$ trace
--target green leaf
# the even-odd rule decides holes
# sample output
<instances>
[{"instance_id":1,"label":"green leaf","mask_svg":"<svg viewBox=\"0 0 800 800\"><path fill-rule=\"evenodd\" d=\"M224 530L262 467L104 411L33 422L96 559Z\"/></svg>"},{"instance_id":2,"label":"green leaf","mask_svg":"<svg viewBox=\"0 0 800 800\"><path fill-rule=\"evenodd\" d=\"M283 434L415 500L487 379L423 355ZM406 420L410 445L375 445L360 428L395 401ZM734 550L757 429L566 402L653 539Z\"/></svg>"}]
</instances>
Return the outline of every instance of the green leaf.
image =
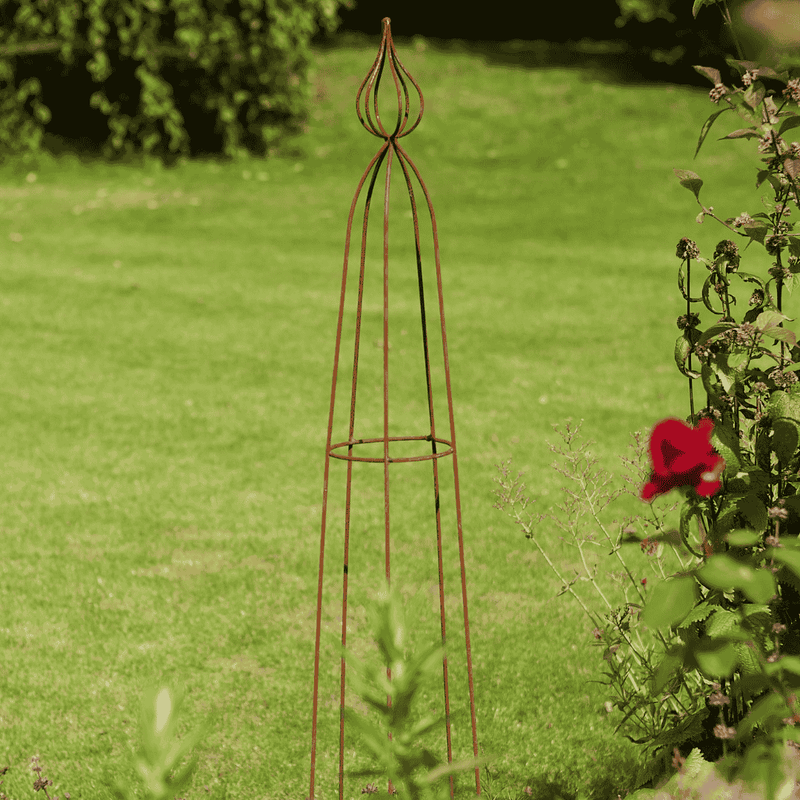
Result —
<instances>
[{"instance_id":1,"label":"green leaf","mask_svg":"<svg viewBox=\"0 0 800 800\"><path fill-rule=\"evenodd\" d=\"M693 192L694 196L699 199L699 192L703 184L702 180L694 171L674 169L674 172L678 178L681 185Z\"/></svg>"},{"instance_id":2,"label":"green leaf","mask_svg":"<svg viewBox=\"0 0 800 800\"><path fill-rule=\"evenodd\" d=\"M726 642L713 649L696 650L694 654L701 671L709 677L728 677L732 675L737 663L737 648L732 642Z\"/></svg>"},{"instance_id":3,"label":"green leaf","mask_svg":"<svg viewBox=\"0 0 800 800\"><path fill-rule=\"evenodd\" d=\"M711 618L706 624L706 633L710 638L719 639L745 639L748 637L741 628L741 622L738 613L721 609L717 609Z\"/></svg>"},{"instance_id":4,"label":"green leaf","mask_svg":"<svg viewBox=\"0 0 800 800\"><path fill-rule=\"evenodd\" d=\"M769 229L768 225L763 223L754 221L754 222L744 224L742 227L745 234L753 240L757 241L762 244L763 244Z\"/></svg>"},{"instance_id":5,"label":"green leaf","mask_svg":"<svg viewBox=\"0 0 800 800\"><path fill-rule=\"evenodd\" d=\"M767 404L767 409L771 418L775 419L784 418L791 419L800 424L800 398L779 390L772 393Z\"/></svg>"},{"instance_id":6,"label":"green leaf","mask_svg":"<svg viewBox=\"0 0 800 800\"><path fill-rule=\"evenodd\" d=\"M650 627L660 629L676 626L687 616L694 606L697 594L696 581L690 576L672 578L656 585L642 613L642 621Z\"/></svg>"},{"instance_id":7,"label":"green leaf","mask_svg":"<svg viewBox=\"0 0 800 800\"><path fill-rule=\"evenodd\" d=\"M761 534L754 531L746 530L736 530L727 534L726 539L730 545L738 547L748 547L758 544L761 540Z\"/></svg>"},{"instance_id":8,"label":"green leaf","mask_svg":"<svg viewBox=\"0 0 800 800\"><path fill-rule=\"evenodd\" d=\"M787 316L776 310L766 310L759 314L755 322L755 327L762 331L770 327L774 327L780 324L781 322L789 319Z\"/></svg>"},{"instance_id":9,"label":"green leaf","mask_svg":"<svg viewBox=\"0 0 800 800\"><path fill-rule=\"evenodd\" d=\"M784 547L778 548L770 548L764 553L775 561L784 565L793 573L800 578L800 551Z\"/></svg>"},{"instance_id":10,"label":"green leaf","mask_svg":"<svg viewBox=\"0 0 800 800\"><path fill-rule=\"evenodd\" d=\"M739 437L729 422L721 424L714 425L711 437L711 442L713 446L726 463L725 474L729 476L734 475L739 471L741 458Z\"/></svg>"},{"instance_id":11,"label":"green leaf","mask_svg":"<svg viewBox=\"0 0 800 800\"><path fill-rule=\"evenodd\" d=\"M733 385L734 381L727 366L726 359L727 354L721 353L715 356L710 365L713 371L726 393L730 393L731 388Z\"/></svg>"},{"instance_id":12,"label":"green leaf","mask_svg":"<svg viewBox=\"0 0 800 800\"><path fill-rule=\"evenodd\" d=\"M784 170L792 179L796 180L800 174L800 159L786 157L783 161Z\"/></svg>"},{"instance_id":13,"label":"green leaf","mask_svg":"<svg viewBox=\"0 0 800 800\"><path fill-rule=\"evenodd\" d=\"M685 650L685 646L678 646L669 650L664 656L658 668L654 677L654 694L659 694L670 679L675 670L683 664Z\"/></svg>"},{"instance_id":14,"label":"green leaf","mask_svg":"<svg viewBox=\"0 0 800 800\"><path fill-rule=\"evenodd\" d=\"M735 326L735 323L727 322L717 323L705 330L700 338L699 343L705 343L715 337L723 334Z\"/></svg>"},{"instance_id":15,"label":"green leaf","mask_svg":"<svg viewBox=\"0 0 800 800\"><path fill-rule=\"evenodd\" d=\"M709 558L697 574L698 579L710 587L724 590L739 589L754 603L768 603L775 594L775 585L772 573L761 569L756 569L725 554L715 554Z\"/></svg>"},{"instance_id":16,"label":"green leaf","mask_svg":"<svg viewBox=\"0 0 800 800\"><path fill-rule=\"evenodd\" d=\"M751 138L761 138L760 132L754 128L749 128L747 129L739 129L734 131L723 137L720 137L719 141L726 139Z\"/></svg>"},{"instance_id":17,"label":"green leaf","mask_svg":"<svg viewBox=\"0 0 800 800\"><path fill-rule=\"evenodd\" d=\"M797 453L800 442L800 432L796 423L787 419L777 419L773 424L773 429L772 448L776 455L780 463L784 467L788 467Z\"/></svg>"},{"instance_id":18,"label":"green leaf","mask_svg":"<svg viewBox=\"0 0 800 800\"><path fill-rule=\"evenodd\" d=\"M720 71L714 68L695 65L692 67L700 74L701 74L707 78L715 85L722 83ZM694 7L698 9L703 6L702 5L716 2L716 0L695 0Z\"/></svg>"},{"instance_id":19,"label":"green leaf","mask_svg":"<svg viewBox=\"0 0 800 800\"><path fill-rule=\"evenodd\" d=\"M674 352L674 356L676 364L681 373L687 377L696 379L700 377L700 373L686 368L686 362L690 354L692 346L690 340L698 341L700 334L696 329L685 329L676 341Z\"/></svg>"},{"instance_id":20,"label":"green leaf","mask_svg":"<svg viewBox=\"0 0 800 800\"><path fill-rule=\"evenodd\" d=\"M787 342L792 347L797 345L796 336L793 331L787 329L775 327L767 329L763 333L773 339Z\"/></svg>"},{"instance_id":21,"label":"green leaf","mask_svg":"<svg viewBox=\"0 0 800 800\"><path fill-rule=\"evenodd\" d=\"M800 127L800 115L793 115L784 119L784 121L782 122L778 131L778 135L782 135L787 131L796 127Z\"/></svg>"},{"instance_id":22,"label":"green leaf","mask_svg":"<svg viewBox=\"0 0 800 800\"><path fill-rule=\"evenodd\" d=\"M690 523L691 519L695 516L699 519L702 517L699 507L688 503L681 504L679 528L681 540L685 543L689 541Z\"/></svg>"},{"instance_id":23,"label":"green leaf","mask_svg":"<svg viewBox=\"0 0 800 800\"><path fill-rule=\"evenodd\" d=\"M702 602L694 607L685 619L681 623L679 627L684 629L693 623L703 621L716 610L715 607L710 605L705 602Z\"/></svg>"},{"instance_id":24,"label":"green leaf","mask_svg":"<svg viewBox=\"0 0 800 800\"><path fill-rule=\"evenodd\" d=\"M800 657L788 655L784 655L776 663L767 665L767 669L774 667L776 672L777 671L784 669L796 675L800 675Z\"/></svg>"},{"instance_id":25,"label":"green leaf","mask_svg":"<svg viewBox=\"0 0 800 800\"><path fill-rule=\"evenodd\" d=\"M756 81L746 88L744 95L744 102L749 106L755 110L763 102L766 92L763 82Z\"/></svg>"},{"instance_id":26,"label":"green leaf","mask_svg":"<svg viewBox=\"0 0 800 800\"><path fill-rule=\"evenodd\" d=\"M734 110L730 106L726 106L713 114L707 119L702 128L694 156L695 158L699 152L704 141L716 119L722 114L730 110ZM698 72L708 68L702 68L694 67ZM719 76L719 72L716 70L713 71Z\"/></svg>"},{"instance_id":27,"label":"green leaf","mask_svg":"<svg viewBox=\"0 0 800 800\"><path fill-rule=\"evenodd\" d=\"M759 170L757 174L756 188L759 188L762 183L767 179L770 174L769 170Z\"/></svg>"},{"instance_id":28,"label":"green leaf","mask_svg":"<svg viewBox=\"0 0 800 800\"><path fill-rule=\"evenodd\" d=\"M762 500L755 495L751 493L738 500L736 504L739 511L747 520L750 525L758 532L763 532L766 527L768 518L766 508Z\"/></svg>"},{"instance_id":29,"label":"green leaf","mask_svg":"<svg viewBox=\"0 0 800 800\"><path fill-rule=\"evenodd\" d=\"M785 702L781 696L774 692L770 692L767 696L760 699L754 704L745 718L739 723L738 732L740 736L751 732L754 726L761 724L771 718L781 720L785 717L789 716Z\"/></svg>"}]
</instances>

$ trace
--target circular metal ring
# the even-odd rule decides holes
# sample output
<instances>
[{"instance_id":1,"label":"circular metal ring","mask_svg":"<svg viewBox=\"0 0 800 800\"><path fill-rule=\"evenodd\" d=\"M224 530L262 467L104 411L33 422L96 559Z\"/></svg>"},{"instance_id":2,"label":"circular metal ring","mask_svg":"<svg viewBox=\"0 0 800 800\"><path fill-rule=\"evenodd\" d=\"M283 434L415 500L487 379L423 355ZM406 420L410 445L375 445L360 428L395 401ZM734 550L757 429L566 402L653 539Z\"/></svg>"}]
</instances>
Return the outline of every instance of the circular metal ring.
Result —
<instances>
[{"instance_id":1,"label":"circular metal ring","mask_svg":"<svg viewBox=\"0 0 800 800\"><path fill-rule=\"evenodd\" d=\"M348 441L331 445L328 456L343 460L379 463L383 463L387 460L391 463L397 463L419 461L436 459L453 453L452 442L428 435L418 436L388 437L388 442L407 441L431 441L447 446L447 450L419 456L402 458L390 457L386 460L382 457L376 458L360 457L350 454L344 455L333 452L334 450L347 447L351 448L356 445L382 443L386 440L383 437Z\"/></svg>"}]
</instances>

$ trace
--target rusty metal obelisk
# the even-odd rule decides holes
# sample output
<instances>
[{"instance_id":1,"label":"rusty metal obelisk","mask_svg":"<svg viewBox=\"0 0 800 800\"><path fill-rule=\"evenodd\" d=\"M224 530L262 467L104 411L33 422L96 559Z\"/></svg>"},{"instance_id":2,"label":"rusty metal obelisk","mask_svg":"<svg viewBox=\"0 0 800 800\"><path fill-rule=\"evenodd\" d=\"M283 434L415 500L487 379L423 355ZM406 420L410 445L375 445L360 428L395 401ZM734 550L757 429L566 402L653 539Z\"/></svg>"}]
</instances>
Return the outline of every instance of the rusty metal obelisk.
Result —
<instances>
[{"instance_id":1,"label":"rusty metal obelisk","mask_svg":"<svg viewBox=\"0 0 800 800\"><path fill-rule=\"evenodd\" d=\"M361 126L384 142L362 176L353 199L347 224L342 284L336 338L324 474L314 668L311 758L309 800L315 800L324 557L332 461L346 461L344 513L344 549L341 615L341 646L346 646L348 627L348 578L364 580L351 569L351 540L362 547L352 521L352 507L359 493L353 487L355 462L383 472L383 557L386 581L391 581L391 525L407 506L390 507L390 488L409 462L430 462L432 485L413 504L418 509L430 508L430 529L418 530L419 550L435 543L438 562L438 604L442 643L446 643L445 592L443 557L444 522L440 502L440 463L451 462L455 528L457 536L473 755L478 757L478 750L457 455L436 220L430 196L417 169L399 142L421 122L424 105L421 89L399 60L392 39L389 17L384 19L379 53L356 95L356 109ZM390 184L394 164L399 164L411 204L404 217L413 223L413 252L410 241L401 244L401 269L408 268L398 279L393 273L392 295L403 295L399 288L414 286L411 298L401 296L399 301L405 311L418 302L422 357L418 366L421 418L420 427L390 436L390 362L404 352L398 344L390 345L389 305L390 269ZM348 436L334 436L334 422L348 287L348 271L353 223L359 197L369 177L362 222L360 267L355 302L354 337L350 375L341 383L350 389ZM383 195L382 262L382 302L366 302L369 214L374 191L381 172L386 177ZM423 251L430 252L430 242L422 239L412 172L418 183L431 220L440 342L433 348L429 337L424 276L433 277L423 270ZM396 93L396 120L385 128L378 108L378 94L382 79L389 70ZM339 799L344 800L344 757L345 659L341 658L339 678ZM447 651L442 666L447 762L454 761ZM444 378L449 426L446 432L437 430L433 387ZM393 397L404 396L412 382L411 370L405 369L392 384ZM376 385L359 394L359 365L365 375L382 384L382 413ZM376 325L382 315L382 338L369 340L365 348L363 331L368 321ZM382 368L370 373L365 363L374 351L369 344L382 351ZM410 86L418 94L419 113L410 116ZM480 774L475 768L476 791L480 795ZM372 399L376 411L364 413ZM404 415L392 413L393 425ZM436 369L432 371L432 355L438 359ZM357 394L359 401L359 419L356 415ZM453 778L449 787L453 797Z\"/></svg>"}]
</instances>

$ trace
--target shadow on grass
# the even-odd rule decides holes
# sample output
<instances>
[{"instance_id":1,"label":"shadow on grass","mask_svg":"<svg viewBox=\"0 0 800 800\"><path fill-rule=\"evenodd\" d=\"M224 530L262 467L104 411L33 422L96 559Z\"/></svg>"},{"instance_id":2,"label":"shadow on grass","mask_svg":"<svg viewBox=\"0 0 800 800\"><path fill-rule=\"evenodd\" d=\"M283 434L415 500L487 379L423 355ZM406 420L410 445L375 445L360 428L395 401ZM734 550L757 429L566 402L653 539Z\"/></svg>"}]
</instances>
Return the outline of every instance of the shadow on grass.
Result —
<instances>
[{"instance_id":1,"label":"shadow on grass","mask_svg":"<svg viewBox=\"0 0 800 800\"><path fill-rule=\"evenodd\" d=\"M508 783L511 776L503 776L490 766L483 769L481 776L482 794L489 800L616 800L634 791L634 783L637 772L637 765L634 759L623 759L597 766L591 773L582 775L568 774L567 768L559 774L531 774L522 782L512 779L518 785L513 788L507 785L501 789L502 783Z\"/></svg>"}]
</instances>

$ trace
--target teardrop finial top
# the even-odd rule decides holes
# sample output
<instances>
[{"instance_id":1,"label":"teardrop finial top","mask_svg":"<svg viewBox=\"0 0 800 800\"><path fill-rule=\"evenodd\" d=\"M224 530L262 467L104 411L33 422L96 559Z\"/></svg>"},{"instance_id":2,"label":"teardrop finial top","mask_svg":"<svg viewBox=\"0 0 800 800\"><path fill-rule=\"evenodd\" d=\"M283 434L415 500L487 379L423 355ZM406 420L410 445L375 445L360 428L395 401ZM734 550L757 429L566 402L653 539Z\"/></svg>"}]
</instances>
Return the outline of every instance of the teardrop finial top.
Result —
<instances>
[{"instance_id":1,"label":"teardrop finial top","mask_svg":"<svg viewBox=\"0 0 800 800\"><path fill-rule=\"evenodd\" d=\"M404 67L397 56L391 33L389 16L382 19L382 37L379 51L374 64L359 88L356 99L356 109L359 120L364 128L374 135L387 140L393 140L407 135L413 131L421 121L424 109L424 102L421 90L412 76ZM396 90L397 118L393 130L389 131L383 125L378 107L378 92L383 72L387 59ZM415 120L409 128L410 93L407 81L412 85L419 98L419 109ZM362 110L362 94L364 97Z\"/></svg>"}]
</instances>

